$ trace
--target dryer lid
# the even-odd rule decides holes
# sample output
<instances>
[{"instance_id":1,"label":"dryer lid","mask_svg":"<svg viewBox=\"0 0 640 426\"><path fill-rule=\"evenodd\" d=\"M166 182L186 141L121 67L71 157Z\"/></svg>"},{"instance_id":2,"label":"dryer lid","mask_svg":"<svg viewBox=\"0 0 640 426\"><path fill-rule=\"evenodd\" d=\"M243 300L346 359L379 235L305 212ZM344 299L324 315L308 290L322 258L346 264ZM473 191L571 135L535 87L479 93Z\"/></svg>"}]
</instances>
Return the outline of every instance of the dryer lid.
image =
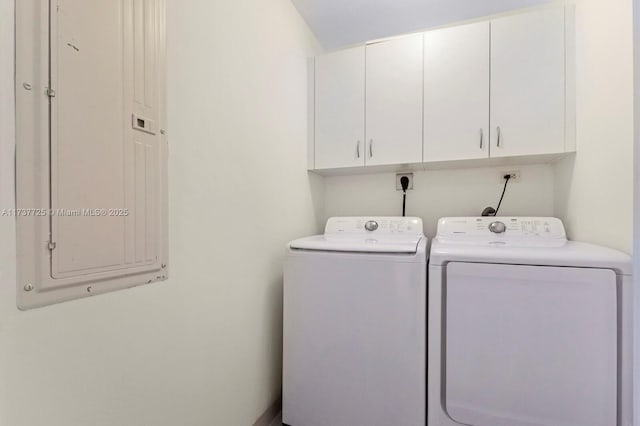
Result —
<instances>
[{"instance_id":1,"label":"dryer lid","mask_svg":"<svg viewBox=\"0 0 640 426\"><path fill-rule=\"evenodd\" d=\"M289 245L291 249L329 251L377 253L417 253L419 242L424 238L422 220L415 217L332 217L327 222L324 234L292 241Z\"/></svg>"}]
</instances>

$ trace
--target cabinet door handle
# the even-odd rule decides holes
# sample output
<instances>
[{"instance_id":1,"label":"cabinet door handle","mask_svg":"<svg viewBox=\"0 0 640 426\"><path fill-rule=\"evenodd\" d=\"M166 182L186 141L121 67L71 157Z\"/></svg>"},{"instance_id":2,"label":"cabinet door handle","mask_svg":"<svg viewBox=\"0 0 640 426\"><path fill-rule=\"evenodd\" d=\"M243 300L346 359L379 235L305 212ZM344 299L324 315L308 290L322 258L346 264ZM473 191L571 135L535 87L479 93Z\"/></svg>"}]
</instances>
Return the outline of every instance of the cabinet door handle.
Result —
<instances>
[{"instance_id":1,"label":"cabinet door handle","mask_svg":"<svg viewBox=\"0 0 640 426\"><path fill-rule=\"evenodd\" d=\"M358 140L357 143L357 148L356 150L358 160L360 157L360 140Z\"/></svg>"},{"instance_id":2,"label":"cabinet door handle","mask_svg":"<svg viewBox=\"0 0 640 426\"><path fill-rule=\"evenodd\" d=\"M372 150L373 143L373 139L370 139L369 146L369 155L371 159L373 156L373 148Z\"/></svg>"},{"instance_id":3,"label":"cabinet door handle","mask_svg":"<svg viewBox=\"0 0 640 426\"><path fill-rule=\"evenodd\" d=\"M500 126L497 126L496 131L497 129L497 147L500 147L501 145L501 130Z\"/></svg>"},{"instance_id":4,"label":"cabinet door handle","mask_svg":"<svg viewBox=\"0 0 640 426\"><path fill-rule=\"evenodd\" d=\"M483 129L481 127L479 134L480 132L480 139L479 148L482 149L483 149L483 141L484 137L483 133Z\"/></svg>"}]
</instances>

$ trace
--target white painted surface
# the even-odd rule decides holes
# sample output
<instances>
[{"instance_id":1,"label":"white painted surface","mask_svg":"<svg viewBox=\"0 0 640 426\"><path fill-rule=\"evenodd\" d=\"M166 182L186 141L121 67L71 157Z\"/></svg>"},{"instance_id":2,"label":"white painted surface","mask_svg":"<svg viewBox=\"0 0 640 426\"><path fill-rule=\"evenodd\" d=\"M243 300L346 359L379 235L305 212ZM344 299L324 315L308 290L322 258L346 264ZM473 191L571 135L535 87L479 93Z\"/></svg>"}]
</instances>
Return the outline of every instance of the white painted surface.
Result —
<instances>
[{"instance_id":1,"label":"white painted surface","mask_svg":"<svg viewBox=\"0 0 640 426\"><path fill-rule=\"evenodd\" d=\"M554 168L556 184L555 214L563 219L570 238L604 245L630 253L632 249L633 195L633 103L632 2L628 0L619 0L604 2L598 0L576 0L576 90L577 94L576 121L577 155L560 161ZM612 220L602 221L602 212L612 213Z\"/></svg>"},{"instance_id":2,"label":"white painted surface","mask_svg":"<svg viewBox=\"0 0 640 426\"><path fill-rule=\"evenodd\" d=\"M425 32L424 40L424 162L485 158L489 157L489 121L490 25L488 21L479 23Z\"/></svg>"},{"instance_id":3,"label":"white painted surface","mask_svg":"<svg viewBox=\"0 0 640 426\"><path fill-rule=\"evenodd\" d=\"M364 166L365 156L365 47L361 46L324 55L319 55L315 59L315 169L345 167Z\"/></svg>"},{"instance_id":4,"label":"white painted surface","mask_svg":"<svg viewBox=\"0 0 640 426\"><path fill-rule=\"evenodd\" d=\"M367 144L365 161L366 165L408 164L422 161L423 98L423 35L421 33L377 43L366 45L366 130L365 135Z\"/></svg>"},{"instance_id":5,"label":"white painted surface","mask_svg":"<svg viewBox=\"0 0 640 426\"><path fill-rule=\"evenodd\" d=\"M435 235L438 218L449 216L478 216L485 207L497 205L503 186L499 179L499 174L513 167L495 167L488 168L423 171L414 171L414 189L407 192L406 215L421 217L424 223L425 234L429 236ZM325 190L324 207L325 219L332 216L393 215L400 215L402 210L402 191L395 191L395 173L382 173L350 176L333 176L325 178ZM522 172L522 181L510 183L500 210L500 215L525 216L529 215L544 216L553 216L554 206L554 191L553 168L549 165L529 165L515 167Z\"/></svg>"},{"instance_id":6,"label":"white painted surface","mask_svg":"<svg viewBox=\"0 0 640 426\"><path fill-rule=\"evenodd\" d=\"M346 253L326 251L289 250L284 274L284 340L283 421L290 425L324 426L328 425L343 426L366 425L374 426L403 425L424 425L426 413L426 283L427 241L423 236L416 252L410 254ZM381 235L381 241L390 235Z\"/></svg>"},{"instance_id":7,"label":"white painted surface","mask_svg":"<svg viewBox=\"0 0 640 426\"><path fill-rule=\"evenodd\" d=\"M319 232L322 180L306 173L306 58L318 53L315 40L293 6L285 0L268 3L253 0L169 2L168 6L169 62L170 237L172 266L171 279L165 283L124 291L27 312L19 312L15 305L15 226L12 218L0 217L0 421L1 426L50 426L91 425L100 426L251 425L280 394L281 336L281 277L285 243L294 238ZM0 5L0 94L0 208L13 208L13 0L1 0ZM235 227L238 222L256 223L249 227Z\"/></svg>"},{"instance_id":8,"label":"white painted surface","mask_svg":"<svg viewBox=\"0 0 640 426\"><path fill-rule=\"evenodd\" d=\"M546 3L549 0L486 0L482 1L472 0L370 0L292 0L319 39L326 48L335 48L365 41L434 27Z\"/></svg>"},{"instance_id":9,"label":"white painted surface","mask_svg":"<svg viewBox=\"0 0 640 426\"><path fill-rule=\"evenodd\" d=\"M558 7L491 20L491 142L490 157L498 157L565 152L565 40L564 9Z\"/></svg>"}]
</instances>

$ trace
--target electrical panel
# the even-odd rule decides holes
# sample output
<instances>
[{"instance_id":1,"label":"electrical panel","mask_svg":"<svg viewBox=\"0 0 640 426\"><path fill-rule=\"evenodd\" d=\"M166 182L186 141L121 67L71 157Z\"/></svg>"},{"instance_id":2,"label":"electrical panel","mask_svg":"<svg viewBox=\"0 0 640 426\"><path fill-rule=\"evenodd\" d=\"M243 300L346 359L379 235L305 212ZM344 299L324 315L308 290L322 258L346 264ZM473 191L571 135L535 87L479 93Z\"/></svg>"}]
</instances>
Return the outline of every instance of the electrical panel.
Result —
<instances>
[{"instance_id":1,"label":"electrical panel","mask_svg":"<svg viewBox=\"0 0 640 426\"><path fill-rule=\"evenodd\" d=\"M26 0L16 3L17 199L15 212L18 236L18 307L25 309L166 279L167 274L167 151L165 105L165 0L119 0L96 2Z\"/></svg>"}]
</instances>

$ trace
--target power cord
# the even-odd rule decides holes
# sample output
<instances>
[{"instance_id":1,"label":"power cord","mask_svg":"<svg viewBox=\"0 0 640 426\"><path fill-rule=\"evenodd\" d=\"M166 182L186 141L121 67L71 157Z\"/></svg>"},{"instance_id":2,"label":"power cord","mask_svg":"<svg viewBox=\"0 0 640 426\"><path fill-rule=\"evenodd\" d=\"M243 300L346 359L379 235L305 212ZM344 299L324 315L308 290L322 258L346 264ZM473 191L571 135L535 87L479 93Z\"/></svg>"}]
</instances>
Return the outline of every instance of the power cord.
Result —
<instances>
[{"instance_id":1,"label":"power cord","mask_svg":"<svg viewBox=\"0 0 640 426\"><path fill-rule=\"evenodd\" d=\"M405 176L402 176L400 180L401 185L403 192L403 193L402 216L405 217L406 197L406 192L408 188L409 184L409 178Z\"/></svg>"},{"instance_id":2,"label":"power cord","mask_svg":"<svg viewBox=\"0 0 640 426\"><path fill-rule=\"evenodd\" d=\"M501 196L495 212L494 216L497 216L498 212L504 197L508 183L511 178L511 175L509 174L505 175L504 176L505 182Z\"/></svg>"},{"instance_id":3,"label":"power cord","mask_svg":"<svg viewBox=\"0 0 640 426\"><path fill-rule=\"evenodd\" d=\"M502 177L505 179L505 183L503 189L499 202L496 209L491 208L493 207L488 207L483 210L482 215L483 216L497 216L500 207L504 197L508 183L511 178L511 174L507 174Z\"/></svg>"}]
</instances>

